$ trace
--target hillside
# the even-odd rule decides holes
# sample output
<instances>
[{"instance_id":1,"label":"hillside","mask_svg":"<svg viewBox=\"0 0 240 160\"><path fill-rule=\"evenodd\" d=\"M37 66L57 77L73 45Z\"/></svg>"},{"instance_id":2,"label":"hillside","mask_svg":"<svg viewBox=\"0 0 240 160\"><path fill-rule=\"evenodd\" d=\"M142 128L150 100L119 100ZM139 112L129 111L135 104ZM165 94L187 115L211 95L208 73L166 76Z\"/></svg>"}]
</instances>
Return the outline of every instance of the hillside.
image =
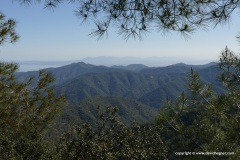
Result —
<instances>
[{"instance_id":1,"label":"hillside","mask_svg":"<svg viewBox=\"0 0 240 160\"><path fill-rule=\"evenodd\" d=\"M57 94L64 94L68 99L69 105L64 108L59 120L57 121L67 123L76 119L79 121L85 121L92 122L95 118L96 112L95 108L99 105L104 107L111 106L115 106L120 107L121 118L127 123L132 120L143 122L150 120L147 114L153 116L153 111L159 108L161 108L167 97L171 99L174 99L179 96L182 91L187 91L187 76L192 66L200 75L201 79L204 83L210 83L213 85L213 89L219 93L223 93L225 91L216 77L221 71L217 68L215 63L212 63L204 65L188 65L181 63L164 67L147 67L143 65L134 65L113 67L97 66L80 62L57 68L49 68L45 70L49 72L54 76L55 80L54 86ZM33 72L20 72L16 74L17 78L22 81L27 79L31 75L37 77L38 71ZM141 105L136 105L140 103ZM138 109L135 108L139 106Z\"/></svg>"},{"instance_id":2,"label":"hillside","mask_svg":"<svg viewBox=\"0 0 240 160\"><path fill-rule=\"evenodd\" d=\"M142 73L154 74L171 73L188 73L190 70L192 68L197 71L203 69L208 68L214 66L216 66L216 63L214 62L209 63L204 65L188 65L183 63L179 63L163 67L153 67L145 68L139 71Z\"/></svg>"},{"instance_id":3,"label":"hillside","mask_svg":"<svg viewBox=\"0 0 240 160\"><path fill-rule=\"evenodd\" d=\"M110 68L115 68L122 69L130 71L141 71L142 69L149 68L145 65L139 64L133 64L125 66L119 65L110 66L112 67Z\"/></svg>"},{"instance_id":4,"label":"hillside","mask_svg":"<svg viewBox=\"0 0 240 160\"><path fill-rule=\"evenodd\" d=\"M94 74L96 73L88 74L84 75L69 81L60 85L56 86L57 93L65 94L71 103L77 103L84 99L88 97L101 95L102 96L117 96L131 98L136 100L142 97L148 93L153 91L166 85L173 85L177 87L183 87L179 84L186 82L186 76L181 74L168 74L152 75L130 72L107 72L103 73ZM171 89L174 95L178 95L179 92L175 92L175 90L181 90L177 88L168 88ZM166 93L164 97L167 97Z\"/></svg>"},{"instance_id":5,"label":"hillside","mask_svg":"<svg viewBox=\"0 0 240 160\"><path fill-rule=\"evenodd\" d=\"M113 71L117 71L118 69L102 66L97 66L89 64L87 64L83 62L79 62L77 63L72 63L72 64L56 68L48 68L43 70L50 73L51 73L55 79L55 80L54 84L56 85L64 82L79 76L82 75L89 73L99 73ZM19 81L25 81L31 76L35 77L36 80L38 76L38 71L32 71L28 72L18 72L16 75Z\"/></svg>"},{"instance_id":6,"label":"hillside","mask_svg":"<svg viewBox=\"0 0 240 160\"><path fill-rule=\"evenodd\" d=\"M60 116L65 120L78 121L87 121L91 123L94 123L96 119L97 113L97 107L99 106L101 110L103 110L107 107L111 107L110 106L119 108L118 114L125 124L130 124L135 121L142 123L148 122L149 120L153 120L154 115L156 115L156 109L150 107L142 103L128 98L114 97L109 97L95 96L93 97L89 97L85 99L78 104L69 108L64 108L65 112Z\"/></svg>"},{"instance_id":7,"label":"hillside","mask_svg":"<svg viewBox=\"0 0 240 160\"><path fill-rule=\"evenodd\" d=\"M146 123L153 120L157 113L157 110L142 103L128 98L114 97L108 97L96 96L94 97L89 97L85 99L76 105L69 105L62 108L62 112L59 115L54 121L50 129L45 136L52 140L56 137L62 133L71 129L72 125L84 122L87 122L94 126L97 121L97 107L99 106L100 110L103 111L108 107L113 106L111 107L116 107L119 109L117 113L123 123L128 126L135 122L141 124ZM54 137L51 136L54 135Z\"/></svg>"}]
</instances>

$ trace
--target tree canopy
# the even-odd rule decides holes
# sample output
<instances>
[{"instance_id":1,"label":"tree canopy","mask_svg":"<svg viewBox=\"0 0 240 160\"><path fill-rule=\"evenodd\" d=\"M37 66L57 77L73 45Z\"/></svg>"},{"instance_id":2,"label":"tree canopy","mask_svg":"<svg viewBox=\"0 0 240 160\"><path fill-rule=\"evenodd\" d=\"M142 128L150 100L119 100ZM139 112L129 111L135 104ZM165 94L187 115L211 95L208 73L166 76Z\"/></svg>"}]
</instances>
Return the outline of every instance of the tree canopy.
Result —
<instances>
[{"instance_id":1,"label":"tree canopy","mask_svg":"<svg viewBox=\"0 0 240 160\"><path fill-rule=\"evenodd\" d=\"M4 14L0 12L0 45L2 45L6 42L13 43L17 41L19 37L15 31L16 23L13 19L11 19L5 20L5 16Z\"/></svg>"},{"instance_id":2,"label":"tree canopy","mask_svg":"<svg viewBox=\"0 0 240 160\"><path fill-rule=\"evenodd\" d=\"M36 84L33 84L32 77L26 82L20 82L16 80L15 74L18 69L18 65L13 63L0 62L0 131L0 159L39 159L42 155L44 149L40 139L43 132L49 125L52 119L54 119L60 108L65 103L65 98L62 96L56 96L54 92L54 88L50 86L54 79L51 75L43 71L39 72L39 76ZM15 43L19 37L18 36L14 29L16 25L15 21L11 19L5 20L5 16L0 12L0 45L7 43Z\"/></svg>"},{"instance_id":3,"label":"tree canopy","mask_svg":"<svg viewBox=\"0 0 240 160\"><path fill-rule=\"evenodd\" d=\"M97 36L100 38L105 35L110 27L115 27L118 29L118 33L126 39L131 37L136 38L142 38L143 34L154 29L165 32L168 31L176 31L187 35L197 29L206 29L208 26L222 24L226 23L229 19L234 11L240 7L240 0L193 0L195 1L189 0L49 0L45 1L39 0L14 0L24 4L30 4L33 2L38 2L43 4L45 8L51 7L54 8L64 2L68 2L74 4L76 7L75 12L76 16L80 17L84 23L86 21L91 21L95 23L96 29L89 35Z\"/></svg>"}]
</instances>

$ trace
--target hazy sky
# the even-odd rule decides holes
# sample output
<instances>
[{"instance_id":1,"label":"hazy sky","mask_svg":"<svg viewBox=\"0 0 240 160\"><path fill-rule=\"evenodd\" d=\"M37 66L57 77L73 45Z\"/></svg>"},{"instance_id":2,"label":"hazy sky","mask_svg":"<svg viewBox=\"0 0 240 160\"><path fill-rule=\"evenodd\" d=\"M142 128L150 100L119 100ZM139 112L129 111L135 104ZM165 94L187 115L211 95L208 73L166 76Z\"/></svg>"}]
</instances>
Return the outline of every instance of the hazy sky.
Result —
<instances>
[{"instance_id":1,"label":"hazy sky","mask_svg":"<svg viewBox=\"0 0 240 160\"><path fill-rule=\"evenodd\" d=\"M63 61L68 60L79 60L85 57L108 56L125 57L123 56L142 57L150 57L154 56L161 57L186 57L196 59L205 59L218 60L219 52L227 46L236 52L239 52L239 45L235 37L240 31L240 25L239 14L232 18L232 20L229 25L221 26L214 29L211 28L207 31L203 31L199 30L191 35L191 39L186 41L179 33L174 32L164 35L160 32L152 31L144 37L143 41L130 39L126 42L122 37L117 34L117 30L113 28L109 31L108 38L97 41L95 36L94 38L87 36L94 28L91 23L82 25L80 20L75 16L73 11L75 8L69 4L64 4L57 8L53 11L48 9L43 9L43 5L37 4L33 4L29 6L22 6L18 3L13 3L9 0L0 0L0 11L4 13L8 18L14 18L17 22L17 26L16 31L19 33L20 37L19 41L15 44L6 44L0 47L0 60L11 61L17 61L34 60L45 61L59 60Z\"/></svg>"}]
</instances>

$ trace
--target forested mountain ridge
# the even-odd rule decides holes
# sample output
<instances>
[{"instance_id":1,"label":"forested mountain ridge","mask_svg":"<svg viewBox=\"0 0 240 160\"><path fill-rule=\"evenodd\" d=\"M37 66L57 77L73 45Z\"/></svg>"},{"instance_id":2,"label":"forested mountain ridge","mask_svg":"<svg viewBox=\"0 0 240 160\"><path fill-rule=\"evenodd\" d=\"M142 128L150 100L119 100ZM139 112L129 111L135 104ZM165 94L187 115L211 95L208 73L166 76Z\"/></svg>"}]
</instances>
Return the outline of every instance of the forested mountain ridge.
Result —
<instances>
[{"instance_id":1,"label":"forested mountain ridge","mask_svg":"<svg viewBox=\"0 0 240 160\"><path fill-rule=\"evenodd\" d=\"M149 67L142 65L136 65L122 66L115 68L113 67L97 66L81 62L57 68L48 68L44 70L49 72L54 76L55 80L54 87L58 95L62 94L66 96L68 100L68 106L64 107L63 111L60 116L62 120L57 120L60 122L66 121L66 117L79 121L87 120L88 121L93 121L94 117L93 111L93 107L95 104L95 110L98 105L102 105L104 107L117 104L121 101L123 105L116 106L122 111L127 113L119 116L128 121L131 119L140 122L151 119L145 117L154 117L154 113L153 110L161 108L167 97L170 99L174 99L180 95L182 91L187 91L186 83L188 78L188 74L192 67L200 74L202 81L213 84L213 89L220 93L224 91L215 76L221 72L217 67L215 63L197 66L198 65L188 65L181 63L164 67ZM17 73L16 75L19 80L26 80L30 75L37 76L38 71L33 72ZM133 102L142 104L143 108L139 110L139 113L134 111L133 114L129 114L129 110L134 110L135 105L128 105L126 103L133 104ZM129 107L126 111L126 106ZM147 110L151 112L144 112Z\"/></svg>"},{"instance_id":2,"label":"forested mountain ridge","mask_svg":"<svg viewBox=\"0 0 240 160\"><path fill-rule=\"evenodd\" d=\"M148 67L144 65L140 64L134 64L126 66L113 66L109 67L103 66L98 66L90 64L87 64L83 62L76 62L78 63L74 63L60 67L54 68L47 68L42 70L49 72L53 75L55 79L55 83L53 84L58 84L63 82L77 77L88 73L100 73L104 72L125 71L132 71L144 73L151 73L155 74L162 73L185 73L189 72L190 68L193 67L193 68L199 70L197 69L205 68L216 65L217 64L213 62L205 65L187 65L183 63L180 63L163 67ZM16 77L21 81L25 81L31 76L37 78L38 74L38 71L31 71L27 72L18 72L16 73Z\"/></svg>"},{"instance_id":3,"label":"forested mountain ridge","mask_svg":"<svg viewBox=\"0 0 240 160\"><path fill-rule=\"evenodd\" d=\"M164 92L165 91L160 88L164 88L170 92L175 96L170 96L173 98L178 95L182 90L183 86L179 84L185 83L187 78L186 75L180 74L166 74L152 75L139 73L129 72L108 72L104 73L90 73L79 77L62 84L56 87L57 93L65 94L69 101L74 103L78 103L82 100L88 97L100 95L103 96L114 96L125 97L130 98L135 100L142 99L145 95L150 93L158 89ZM167 92L157 95L165 97ZM175 86L175 88L170 86Z\"/></svg>"},{"instance_id":4,"label":"forested mountain ridge","mask_svg":"<svg viewBox=\"0 0 240 160\"><path fill-rule=\"evenodd\" d=\"M111 66L111 68L115 68L127 70L132 71L141 71L142 69L149 68L145 65L141 64L133 64L125 66L121 65L117 65Z\"/></svg>"},{"instance_id":5,"label":"forested mountain ridge","mask_svg":"<svg viewBox=\"0 0 240 160\"><path fill-rule=\"evenodd\" d=\"M165 67L152 68L148 67L138 71L131 71L124 69L108 70L104 66L102 72L85 72L85 74L80 75L63 82L55 85L56 93L59 94L63 94L67 97L69 104L61 109L63 110L54 121L53 125L50 130L46 134L47 138L54 139L51 135L58 135L71 129L72 125L80 123L87 122L94 126L96 125L97 115L97 108L98 106L103 110L111 106L116 107L120 110L117 113L123 123L129 125L134 122L141 123L151 122L164 104L167 98L173 100L179 96L183 91L188 92L187 86L188 76L191 70L191 67L199 73L202 81L205 83L211 83L214 90L221 94L225 91L216 76L222 71L214 63L203 66L194 66L183 64L178 64Z\"/></svg>"},{"instance_id":6,"label":"forested mountain ridge","mask_svg":"<svg viewBox=\"0 0 240 160\"><path fill-rule=\"evenodd\" d=\"M97 66L89 64L87 64L83 62L77 62L79 63L74 63L60 67L54 68L49 68L43 69L43 70L52 74L55 79L54 85L61 83L79 76L82 75L89 73L100 73L104 72L115 71L119 69L114 69L109 67L103 66ZM31 76L32 76L37 79L38 73L38 71L31 71L27 72L17 72L16 75L19 81L25 81Z\"/></svg>"},{"instance_id":7,"label":"forested mountain ridge","mask_svg":"<svg viewBox=\"0 0 240 160\"><path fill-rule=\"evenodd\" d=\"M78 103L85 98L93 96L115 96L131 98L135 100L139 100L144 103L153 107L160 106L166 97L174 98L186 89L185 83L187 79L187 75L190 71L191 68L197 71L204 82L211 83L216 91L220 93L224 91L221 86L221 84L216 77L221 72L214 62L204 65L188 65L181 63L164 67L149 67L139 64L135 64L123 67L123 66L114 67L98 66L82 63L84 62L79 62L57 68L48 68L43 70L51 73L55 79L54 85L58 94L64 94L68 98L70 102ZM18 72L15 76L20 80L27 80L30 75L37 78L38 71L33 71L29 72Z\"/></svg>"},{"instance_id":8,"label":"forested mountain ridge","mask_svg":"<svg viewBox=\"0 0 240 160\"><path fill-rule=\"evenodd\" d=\"M183 63L179 63L163 67L153 67L145 68L139 71L142 73L154 74L171 73L188 73L192 67L195 70L199 70L213 66L216 66L216 63L214 62L209 63L204 65L188 65Z\"/></svg>"}]
</instances>

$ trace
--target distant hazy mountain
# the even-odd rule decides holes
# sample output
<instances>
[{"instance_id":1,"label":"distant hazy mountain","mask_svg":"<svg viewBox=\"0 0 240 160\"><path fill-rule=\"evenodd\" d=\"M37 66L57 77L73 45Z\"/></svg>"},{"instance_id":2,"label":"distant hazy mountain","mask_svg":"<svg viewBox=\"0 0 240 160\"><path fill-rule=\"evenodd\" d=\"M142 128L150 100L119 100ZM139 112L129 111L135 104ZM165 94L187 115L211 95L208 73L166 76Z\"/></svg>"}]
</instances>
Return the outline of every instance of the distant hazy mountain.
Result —
<instances>
[{"instance_id":1,"label":"distant hazy mountain","mask_svg":"<svg viewBox=\"0 0 240 160\"><path fill-rule=\"evenodd\" d=\"M184 57L150 57L146 58L130 57L108 57L103 56L99 57L89 57L82 59L82 61L89 64L100 65L110 66L117 65L121 65L126 66L132 64L142 64L150 67L159 66L165 66L175 64L180 62L188 64L205 64L211 62L212 60L197 59L193 59Z\"/></svg>"},{"instance_id":2,"label":"distant hazy mountain","mask_svg":"<svg viewBox=\"0 0 240 160\"><path fill-rule=\"evenodd\" d=\"M216 63L214 62L210 62L210 63L202 65L188 65L183 63L179 63L163 67L154 67L144 68L141 70L139 71L142 73L152 74L173 73L185 73L189 72L192 67L194 70L198 70L210 67L212 66L216 66Z\"/></svg>"},{"instance_id":3,"label":"distant hazy mountain","mask_svg":"<svg viewBox=\"0 0 240 160\"><path fill-rule=\"evenodd\" d=\"M83 62L88 64L110 66L126 66L134 64L140 64L151 67L167 66L181 62L181 63L190 64L196 64L194 65L204 64L208 63L212 61L207 59L206 60L186 58L187 57L150 57L146 58L130 57L112 57L102 56L100 57L88 57L81 59L83 60L62 61L21 61L17 63L20 65L20 72L32 71L36 71L36 70L48 68L53 67L55 68L67 65L74 63ZM124 69L128 69L130 68L126 68Z\"/></svg>"}]
</instances>

